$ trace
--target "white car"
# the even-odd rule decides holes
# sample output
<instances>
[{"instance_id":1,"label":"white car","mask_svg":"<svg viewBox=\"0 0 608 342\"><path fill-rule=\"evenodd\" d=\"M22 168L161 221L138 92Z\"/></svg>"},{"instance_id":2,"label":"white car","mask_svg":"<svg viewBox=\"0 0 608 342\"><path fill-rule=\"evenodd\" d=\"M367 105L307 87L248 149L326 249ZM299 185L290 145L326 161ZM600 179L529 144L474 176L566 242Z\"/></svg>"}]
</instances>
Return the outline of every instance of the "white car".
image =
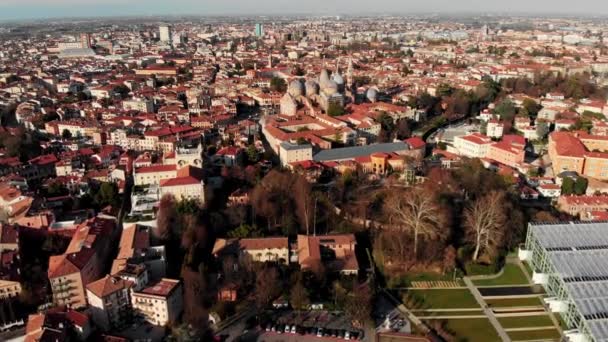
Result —
<instances>
[{"instance_id":1,"label":"white car","mask_svg":"<svg viewBox=\"0 0 608 342\"><path fill-rule=\"evenodd\" d=\"M296 334L296 325L292 325L291 327L291 331L289 331L293 334Z\"/></svg>"},{"instance_id":2,"label":"white car","mask_svg":"<svg viewBox=\"0 0 608 342\"><path fill-rule=\"evenodd\" d=\"M323 328L319 328L317 331L317 335L315 336L319 337L323 337Z\"/></svg>"},{"instance_id":3,"label":"white car","mask_svg":"<svg viewBox=\"0 0 608 342\"><path fill-rule=\"evenodd\" d=\"M344 340L350 340L350 332L348 331L346 331L344 336Z\"/></svg>"}]
</instances>

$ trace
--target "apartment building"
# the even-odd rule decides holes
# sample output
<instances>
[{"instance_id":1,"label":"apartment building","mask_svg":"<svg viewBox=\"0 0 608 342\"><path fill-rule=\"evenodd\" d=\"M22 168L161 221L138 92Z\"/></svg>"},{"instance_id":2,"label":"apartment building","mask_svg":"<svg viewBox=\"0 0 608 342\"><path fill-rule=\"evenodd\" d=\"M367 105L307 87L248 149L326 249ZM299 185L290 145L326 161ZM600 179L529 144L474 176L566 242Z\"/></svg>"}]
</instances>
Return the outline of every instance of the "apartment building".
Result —
<instances>
[{"instance_id":1,"label":"apartment building","mask_svg":"<svg viewBox=\"0 0 608 342\"><path fill-rule=\"evenodd\" d=\"M593 136L586 134L575 134L567 132L553 132L549 137L549 143L548 147L549 155L553 164L553 169L556 174L565 171L573 171L585 176L601 180L608 180L608 152L608 139L603 139L608 137Z\"/></svg>"},{"instance_id":2,"label":"apartment building","mask_svg":"<svg viewBox=\"0 0 608 342\"><path fill-rule=\"evenodd\" d=\"M485 158L490 146L493 142L490 138L482 134L478 133L473 133L473 134L454 138L454 144L453 148L450 148L449 151L457 154L471 158Z\"/></svg>"},{"instance_id":3,"label":"apartment building","mask_svg":"<svg viewBox=\"0 0 608 342\"><path fill-rule=\"evenodd\" d=\"M565 196L560 196L557 202L557 206L560 210L573 216L577 216L581 217L586 214L591 212L608 210L608 196L588 196L584 195L580 196L572 195L563 195Z\"/></svg>"},{"instance_id":4,"label":"apartment building","mask_svg":"<svg viewBox=\"0 0 608 342\"><path fill-rule=\"evenodd\" d=\"M490 145L486 157L508 166L515 168L519 166L524 162L525 152L523 146L517 146L503 141Z\"/></svg>"},{"instance_id":5,"label":"apartment building","mask_svg":"<svg viewBox=\"0 0 608 342\"><path fill-rule=\"evenodd\" d=\"M151 234L150 227L134 224L126 224L123 228L120 240L118 254L112 264L111 275L119 275L120 272L128 268L136 272L136 268L127 266L143 266L146 270L145 278L160 279L165 275L166 269L165 246L152 246L150 242L151 240ZM135 279L131 279L134 283L139 284ZM135 273L140 275L140 272Z\"/></svg>"},{"instance_id":6,"label":"apartment building","mask_svg":"<svg viewBox=\"0 0 608 342\"><path fill-rule=\"evenodd\" d=\"M88 305L89 303L89 312L93 321L104 331L108 331L114 329L121 329L125 327L131 316L131 309L129 293L132 283L115 276L106 275L105 277L91 283L86 286Z\"/></svg>"},{"instance_id":7,"label":"apartment building","mask_svg":"<svg viewBox=\"0 0 608 342\"><path fill-rule=\"evenodd\" d=\"M136 186L151 185L158 185L163 180L174 178L176 178L177 174L177 165L169 165L156 164L148 166L134 169L134 182Z\"/></svg>"},{"instance_id":8,"label":"apartment building","mask_svg":"<svg viewBox=\"0 0 608 342\"><path fill-rule=\"evenodd\" d=\"M56 305L64 305L71 308L81 308L87 305L85 286L102 277L103 270L111 249L110 247L115 231L116 223L115 219L96 217L84 222L78 226L64 254L50 257L49 261L48 276L53 294L53 300Z\"/></svg>"},{"instance_id":9,"label":"apartment building","mask_svg":"<svg viewBox=\"0 0 608 342\"><path fill-rule=\"evenodd\" d=\"M183 287L180 280L164 278L154 284L139 291L135 291L131 293L131 302L134 313L138 315L150 323L156 325L163 326L170 323L174 323L180 315L183 310Z\"/></svg>"},{"instance_id":10,"label":"apartment building","mask_svg":"<svg viewBox=\"0 0 608 342\"><path fill-rule=\"evenodd\" d=\"M309 144L300 144L288 142L281 142L280 145L279 154L281 165L285 167L292 163L301 161L312 160L312 146Z\"/></svg>"}]
</instances>

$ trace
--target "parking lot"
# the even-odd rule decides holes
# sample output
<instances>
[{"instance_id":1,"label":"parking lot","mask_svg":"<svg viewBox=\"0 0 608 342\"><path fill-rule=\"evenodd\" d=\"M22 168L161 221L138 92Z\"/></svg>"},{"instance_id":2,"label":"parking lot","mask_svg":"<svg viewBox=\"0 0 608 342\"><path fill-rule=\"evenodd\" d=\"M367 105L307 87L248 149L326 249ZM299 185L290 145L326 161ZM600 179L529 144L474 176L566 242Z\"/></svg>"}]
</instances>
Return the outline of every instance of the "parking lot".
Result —
<instances>
[{"instance_id":1,"label":"parking lot","mask_svg":"<svg viewBox=\"0 0 608 342\"><path fill-rule=\"evenodd\" d=\"M285 341L296 340L300 341L304 340L317 341L340 340L362 340L364 336L363 330L353 327L349 318L341 312L331 312L322 310L302 312L286 311L272 312L266 321L260 322L261 334L259 341Z\"/></svg>"}]
</instances>

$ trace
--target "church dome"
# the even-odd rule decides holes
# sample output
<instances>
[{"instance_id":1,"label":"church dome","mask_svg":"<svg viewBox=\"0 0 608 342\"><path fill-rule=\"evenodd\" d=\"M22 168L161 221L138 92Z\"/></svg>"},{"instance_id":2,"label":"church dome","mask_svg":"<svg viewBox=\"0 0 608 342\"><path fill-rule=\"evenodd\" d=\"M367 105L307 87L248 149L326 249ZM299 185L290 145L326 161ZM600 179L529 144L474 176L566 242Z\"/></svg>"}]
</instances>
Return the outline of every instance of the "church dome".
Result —
<instances>
[{"instance_id":1,"label":"church dome","mask_svg":"<svg viewBox=\"0 0 608 342\"><path fill-rule=\"evenodd\" d=\"M342 76L338 73L336 73L333 77L333 81L337 83L339 85L344 85L345 82Z\"/></svg>"},{"instance_id":2,"label":"church dome","mask_svg":"<svg viewBox=\"0 0 608 342\"><path fill-rule=\"evenodd\" d=\"M371 102L376 102L377 100L378 94L378 90L375 88L369 88L367 91L366 95L367 99Z\"/></svg>"},{"instance_id":3,"label":"church dome","mask_svg":"<svg viewBox=\"0 0 608 342\"><path fill-rule=\"evenodd\" d=\"M328 81L326 86L323 89L323 93L329 96L330 96L338 92L339 91L339 87L337 83L335 81L329 80L331 81Z\"/></svg>"},{"instance_id":4,"label":"church dome","mask_svg":"<svg viewBox=\"0 0 608 342\"><path fill-rule=\"evenodd\" d=\"M305 84L306 94L307 96L311 96L316 95L319 93L319 85L313 80L308 80Z\"/></svg>"},{"instance_id":5,"label":"church dome","mask_svg":"<svg viewBox=\"0 0 608 342\"><path fill-rule=\"evenodd\" d=\"M287 93L281 98L280 105L281 114L290 115L296 115L297 109L297 103L293 97L288 93Z\"/></svg>"},{"instance_id":6,"label":"church dome","mask_svg":"<svg viewBox=\"0 0 608 342\"><path fill-rule=\"evenodd\" d=\"M290 95L296 98L304 95L304 86L300 80L296 79L291 82L289 86L288 91Z\"/></svg>"},{"instance_id":7,"label":"church dome","mask_svg":"<svg viewBox=\"0 0 608 342\"><path fill-rule=\"evenodd\" d=\"M330 81L330 79L328 71L325 69L324 68L321 72L319 80L319 85L320 83L321 88L325 88Z\"/></svg>"}]
</instances>

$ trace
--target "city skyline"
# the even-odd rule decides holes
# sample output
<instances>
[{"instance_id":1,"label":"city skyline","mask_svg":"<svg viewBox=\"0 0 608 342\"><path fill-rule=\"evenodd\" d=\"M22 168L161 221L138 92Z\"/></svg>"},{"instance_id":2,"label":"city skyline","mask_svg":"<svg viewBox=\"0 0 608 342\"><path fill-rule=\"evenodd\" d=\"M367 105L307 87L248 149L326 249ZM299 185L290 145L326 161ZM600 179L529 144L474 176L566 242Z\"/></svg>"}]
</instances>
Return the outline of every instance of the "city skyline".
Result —
<instances>
[{"instance_id":1,"label":"city skyline","mask_svg":"<svg viewBox=\"0 0 608 342\"><path fill-rule=\"evenodd\" d=\"M115 0L89 0L86 5L74 0L26 0L22 1L6 0L0 4L0 20L42 19L47 18L76 17L146 16L167 15L271 15L288 14L333 15L352 14L357 15L390 13L394 14L421 13L502 13L525 14L597 15L608 15L608 4L590 0L585 0L574 3L563 1L538 1L530 2L522 0L511 1L509 8L497 3L477 1L461 1L431 0L423 3L407 1L387 0L377 0L370 6L370 2L338 0L330 2L313 0L286 5L280 0L263 0L254 2L242 0L230 0L218 3L203 3L193 0L176 0L171 2L156 0L135 0L127 2Z\"/></svg>"}]
</instances>

